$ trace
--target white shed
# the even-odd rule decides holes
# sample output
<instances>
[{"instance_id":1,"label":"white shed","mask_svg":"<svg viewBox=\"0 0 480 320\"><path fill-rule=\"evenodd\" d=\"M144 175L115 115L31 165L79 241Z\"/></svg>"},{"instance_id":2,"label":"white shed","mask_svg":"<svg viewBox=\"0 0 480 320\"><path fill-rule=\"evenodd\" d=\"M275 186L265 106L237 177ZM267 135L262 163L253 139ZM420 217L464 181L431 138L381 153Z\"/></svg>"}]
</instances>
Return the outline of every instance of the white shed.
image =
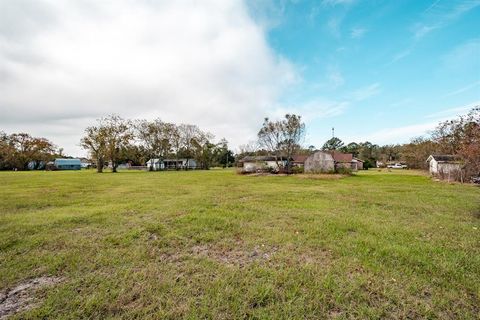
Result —
<instances>
[{"instance_id":1,"label":"white shed","mask_svg":"<svg viewBox=\"0 0 480 320\"><path fill-rule=\"evenodd\" d=\"M462 168L462 164L461 160L458 156L452 155L430 155L427 160L429 164L429 170L430 174L434 175L447 176L452 176L456 175L460 172Z\"/></svg>"}]
</instances>

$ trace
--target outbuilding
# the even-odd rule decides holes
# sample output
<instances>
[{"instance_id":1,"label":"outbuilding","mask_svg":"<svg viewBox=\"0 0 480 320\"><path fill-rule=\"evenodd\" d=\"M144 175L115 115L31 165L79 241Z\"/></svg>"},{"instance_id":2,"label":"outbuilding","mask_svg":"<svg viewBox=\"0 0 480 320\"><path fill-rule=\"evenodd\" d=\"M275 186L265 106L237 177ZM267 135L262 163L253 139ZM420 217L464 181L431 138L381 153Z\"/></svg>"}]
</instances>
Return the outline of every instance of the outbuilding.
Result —
<instances>
[{"instance_id":1,"label":"outbuilding","mask_svg":"<svg viewBox=\"0 0 480 320\"><path fill-rule=\"evenodd\" d=\"M57 158L54 162L54 166L55 170L80 170L81 168L81 160L79 159L70 159Z\"/></svg>"},{"instance_id":2,"label":"outbuilding","mask_svg":"<svg viewBox=\"0 0 480 320\"><path fill-rule=\"evenodd\" d=\"M305 159L304 166L304 173L327 173L335 171L335 161L333 156L331 152L325 151L316 151Z\"/></svg>"},{"instance_id":3,"label":"outbuilding","mask_svg":"<svg viewBox=\"0 0 480 320\"><path fill-rule=\"evenodd\" d=\"M161 170L172 169L197 169L197 162L193 159L189 159L183 158L181 159L151 159L146 162L147 169L150 170L151 167L155 171Z\"/></svg>"},{"instance_id":4,"label":"outbuilding","mask_svg":"<svg viewBox=\"0 0 480 320\"><path fill-rule=\"evenodd\" d=\"M455 179L456 176L461 174L462 165L463 165L460 157L455 155L430 155L427 160L427 163L429 163L429 171L431 175L438 176L442 178Z\"/></svg>"}]
</instances>

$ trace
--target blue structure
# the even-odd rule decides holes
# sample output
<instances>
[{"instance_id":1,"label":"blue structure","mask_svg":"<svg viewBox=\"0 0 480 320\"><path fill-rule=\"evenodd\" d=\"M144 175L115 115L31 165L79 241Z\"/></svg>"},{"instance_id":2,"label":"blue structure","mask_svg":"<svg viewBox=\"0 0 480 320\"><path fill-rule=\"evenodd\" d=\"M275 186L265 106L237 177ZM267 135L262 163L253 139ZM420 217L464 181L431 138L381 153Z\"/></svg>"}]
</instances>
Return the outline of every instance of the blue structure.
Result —
<instances>
[{"instance_id":1,"label":"blue structure","mask_svg":"<svg viewBox=\"0 0 480 320\"><path fill-rule=\"evenodd\" d=\"M55 159L54 164L56 170L80 170L81 168L81 163L80 159Z\"/></svg>"}]
</instances>

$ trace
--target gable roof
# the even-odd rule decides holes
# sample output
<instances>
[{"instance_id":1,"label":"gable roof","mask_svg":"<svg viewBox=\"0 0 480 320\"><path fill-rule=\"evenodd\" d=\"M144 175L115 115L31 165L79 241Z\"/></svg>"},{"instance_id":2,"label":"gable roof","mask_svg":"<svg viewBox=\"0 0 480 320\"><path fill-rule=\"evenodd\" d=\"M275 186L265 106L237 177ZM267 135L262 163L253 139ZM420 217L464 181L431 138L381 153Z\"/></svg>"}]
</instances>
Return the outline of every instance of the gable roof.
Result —
<instances>
[{"instance_id":1,"label":"gable roof","mask_svg":"<svg viewBox=\"0 0 480 320\"><path fill-rule=\"evenodd\" d=\"M307 159L309 155L294 155L293 158L293 162L300 163L304 163L306 159Z\"/></svg>"},{"instance_id":2,"label":"gable roof","mask_svg":"<svg viewBox=\"0 0 480 320\"><path fill-rule=\"evenodd\" d=\"M352 162L353 158L353 155L351 154L344 153L337 151L331 151L332 156L336 162L340 162L344 163L349 162L347 163Z\"/></svg>"},{"instance_id":3,"label":"gable roof","mask_svg":"<svg viewBox=\"0 0 480 320\"><path fill-rule=\"evenodd\" d=\"M460 157L456 155L430 155L428 159L427 158L427 162L432 160L433 159L438 162L457 162L461 161L461 157Z\"/></svg>"},{"instance_id":4,"label":"gable roof","mask_svg":"<svg viewBox=\"0 0 480 320\"><path fill-rule=\"evenodd\" d=\"M55 166L64 165L76 165L80 166L81 164L81 163L80 159L61 158L56 158L54 162Z\"/></svg>"},{"instance_id":5,"label":"gable roof","mask_svg":"<svg viewBox=\"0 0 480 320\"><path fill-rule=\"evenodd\" d=\"M243 162L249 162L266 161L275 161L275 157L273 156L246 156L240 161ZM282 157L278 157L278 159L279 161L283 159Z\"/></svg>"}]
</instances>

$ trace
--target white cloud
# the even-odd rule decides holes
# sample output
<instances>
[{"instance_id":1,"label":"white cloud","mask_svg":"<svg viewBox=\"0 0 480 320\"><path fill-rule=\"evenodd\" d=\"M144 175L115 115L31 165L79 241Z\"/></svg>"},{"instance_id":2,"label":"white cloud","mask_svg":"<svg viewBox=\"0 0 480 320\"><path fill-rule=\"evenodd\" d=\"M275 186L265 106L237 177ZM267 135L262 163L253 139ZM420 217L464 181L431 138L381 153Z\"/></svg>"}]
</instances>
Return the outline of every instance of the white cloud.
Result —
<instances>
[{"instance_id":1,"label":"white cloud","mask_svg":"<svg viewBox=\"0 0 480 320\"><path fill-rule=\"evenodd\" d=\"M378 94L381 92L381 87L380 83L374 83L372 84L358 89L354 91L351 95L354 100L360 101L365 100Z\"/></svg>"},{"instance_id":2,"label":"white cloud","mask_svg":"<svg viewBox=\"0 0 480 320\"><path fill-rule=\"evenodd\" d=\"M0 2L0 119L0 127L8 132L26 131L39 136L46 136L73 154L79 154L78 142L85 126L92 124L96 118L114 112L126 117L159 117L168 121L195 123L219 137L225 137L237 145L254 136L262 118L271 111L284 87L296 79L295 69L289 62L276 55L267 44L264 30L249 15L243 1L183 1L161 2L120 0L112 2L92 1L19 0Z\"/></svg>"},{"instance_id":3,"label":"white cloud","mask_svg":"<svg viewBox=\"0 0 480 320\"><path fill-rule=\"evenodd\" d=\"M359 39L363 37L367 31L367 29L358 27L352 29L350 35L352 39Z\"/></svg>"},{"instance_id":4,"label":"white cloud","mask_svg":"<svg viewBox=\"0 0 480 320\"><path fill-rule=\"evenodd\" d=\"M479 100L466 105L445 109L441 111L430 114L425 117L428 118L433 118L438 120L436 121L441 121L453 118L462 114L464 114L473 108L480 105L480 100Z\"/></svg>"},{"instance_id":5,"label":"white cloud","mask_svg":"<svg viewBox=\"0 0 480 320\"><path fill-rule=\"evenodd\" d=\"M469 90L478 86L480 86L480 81L475 81L477 82L472 83L461 88L448 93L442 97L447 97L454 96L464 92L469 91Z\"/></svg>"},{"instance_id":6,"label":"white cloud","mask_svg":"<svg viewBox=\"0 0 480 320\"><path fill-rule=\"evenodd\" d=\"M311 122L317 119L321 119L334 117L343 114L345 110L346 110L350 103L347 101L334 101L326 99L317 98L309 101L301 105L296 105L285 107L278 107L273 113L273 118L280 118L289 113L297 114L301 115L303 119L307 122Z\"/></svg>"}]
</instances>

